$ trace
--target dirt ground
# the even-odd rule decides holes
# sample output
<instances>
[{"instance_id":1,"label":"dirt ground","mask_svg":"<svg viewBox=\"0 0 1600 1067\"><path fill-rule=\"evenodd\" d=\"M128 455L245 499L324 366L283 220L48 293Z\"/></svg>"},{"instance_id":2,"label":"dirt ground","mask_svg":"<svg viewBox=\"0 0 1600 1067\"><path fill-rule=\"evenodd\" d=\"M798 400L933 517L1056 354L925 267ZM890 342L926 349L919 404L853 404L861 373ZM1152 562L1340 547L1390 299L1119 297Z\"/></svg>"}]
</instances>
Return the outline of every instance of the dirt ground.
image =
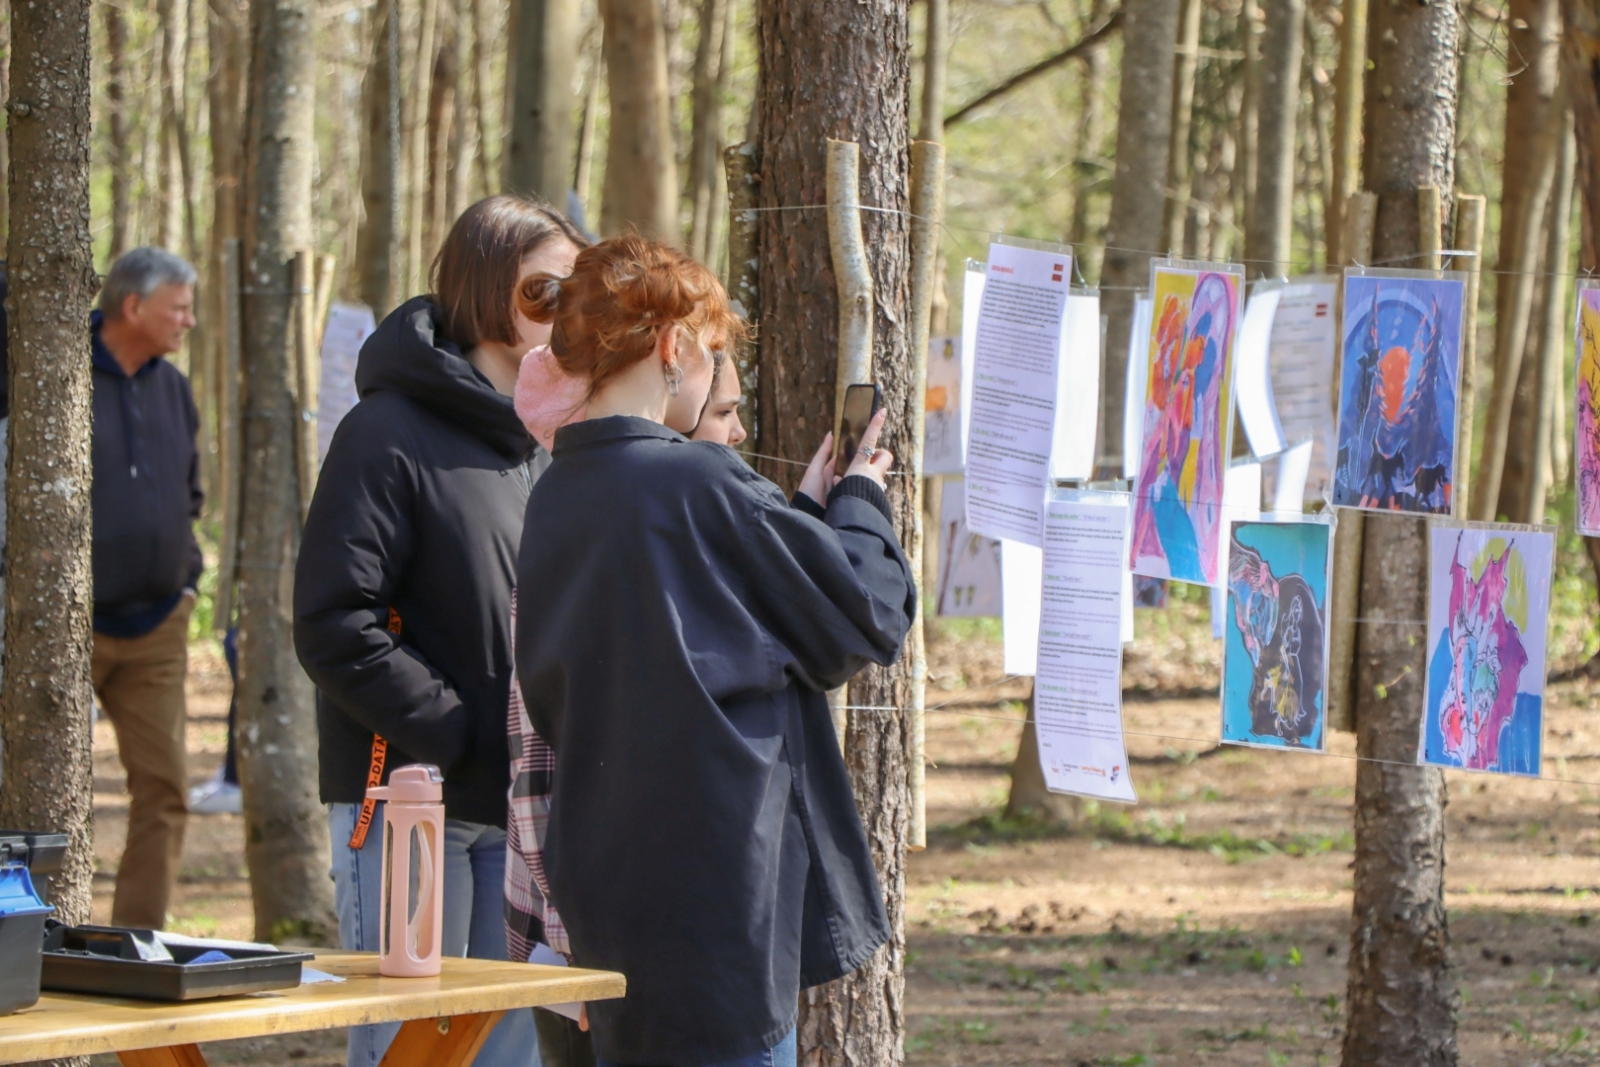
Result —
<instances>
[{"instance_id":1,"label":"dirt ground","mask_svg":"<svg viewBox=\"0 0 1600 1067\"><path fill-rule=\"evenodd\" d=\"M1140 638L1127 656L1127 724L1138 806L1087 805L1070 828L1001 818L1029 682L1000 677L997 632L988 624L945 624L931 641L927 782L931 846L909 862L908 1062L914 1065L1278 1065L1337 1063L1344 996L1350 889L1353 738L1335 734L1327 756L1216 747L1218 701L1203 690L1217 654L1198 607L1180 604L1162 613L1141 612ZM1600 686L1577 681L1552 686L1546 720L1545 774L1568 782L1506 780L1456 773L1449 780L1447 899L1460 1003L1461 1063L1485 1067L1600 1063ZM173 926L185 932L240 937L252 932L238 818L206 815L191 820ZM96 919L106 920L126 816L123 776L110 728L96 726ZM226 679L213 652L197 649L189 735L196 783L214 771L225 746ZM328 1032L206 1047L213 1064L342 1064L342 1034Z\"/></svg>"}]
</instances>

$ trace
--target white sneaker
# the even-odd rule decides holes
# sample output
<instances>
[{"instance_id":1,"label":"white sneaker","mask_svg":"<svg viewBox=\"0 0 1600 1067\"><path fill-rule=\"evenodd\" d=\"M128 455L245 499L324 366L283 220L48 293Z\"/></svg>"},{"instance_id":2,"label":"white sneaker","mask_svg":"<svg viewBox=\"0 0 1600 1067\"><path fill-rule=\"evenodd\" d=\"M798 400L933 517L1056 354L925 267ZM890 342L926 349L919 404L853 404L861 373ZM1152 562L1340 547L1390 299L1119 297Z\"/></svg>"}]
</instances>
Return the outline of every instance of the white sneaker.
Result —
<instances>
[{"instance_id":1,"label":"white sneaker","mask_svg":"<svg viewBox=\"0 0 1600 1067\"><path fill-rule=\"evenodd\" d=\"M204 784L191 789L188 798L188 811L197 814L240 814L242 810L242 796L240 788L237 784L227 783L219 775Z\"/></svg>"}]
</instances>

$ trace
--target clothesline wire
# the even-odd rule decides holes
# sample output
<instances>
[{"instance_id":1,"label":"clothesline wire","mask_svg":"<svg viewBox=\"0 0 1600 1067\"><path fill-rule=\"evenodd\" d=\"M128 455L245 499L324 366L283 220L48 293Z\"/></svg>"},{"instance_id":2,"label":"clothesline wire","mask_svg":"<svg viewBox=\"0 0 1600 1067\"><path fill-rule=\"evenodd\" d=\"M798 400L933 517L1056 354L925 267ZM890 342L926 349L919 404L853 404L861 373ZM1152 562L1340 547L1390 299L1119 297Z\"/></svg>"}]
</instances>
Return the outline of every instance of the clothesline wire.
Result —
<instances>
[{"instance_id":1,"label":"clothesline wire","mask_svg":"<svg viewBox=\"0 0 1600 1067\"><path fill-rule=\"evenodd\" d=\"M995 237L1008 236L1002 231L938 220L939 226L967 258L974 258L973 251L956 235L955 230ZM1541 277L1581 280L1594 278L1593 272L1521 271L1480 268L1480 275ZM1118 251L1160 259L1171 258L1176 261L1186 261L1186 257L1161 251L1083 242L1073 246L1074 250ZM779 205L738 209L738 214L828 210L828 204ZM1419 259L1428 254L1420 252L1375 260L1370 263L1352 265L1362 269L1390 267ZM861 211L919 220L926 217L904 210L863 205L855 205ZM1440 252L1442 259L1451 260L1475 257L1481 258L1482 254L1456 249ZM1225 262L1240 264L1278 264L1277 260L1231 257ZM1096 287L1101 291L1144 291L1144 286L1101 286ZM1344 268L1334 265L1325 265L1318 273L1337 273Z\"/></svg>"}]
</instances>

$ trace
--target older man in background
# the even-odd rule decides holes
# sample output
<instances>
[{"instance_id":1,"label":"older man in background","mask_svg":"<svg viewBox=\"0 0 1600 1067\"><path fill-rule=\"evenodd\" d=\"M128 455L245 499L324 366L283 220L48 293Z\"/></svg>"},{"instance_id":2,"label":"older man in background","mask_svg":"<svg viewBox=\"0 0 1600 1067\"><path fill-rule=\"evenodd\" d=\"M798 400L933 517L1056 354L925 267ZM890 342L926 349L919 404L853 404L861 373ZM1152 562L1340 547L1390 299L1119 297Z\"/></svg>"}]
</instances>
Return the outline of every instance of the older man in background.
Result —
<instances>
[{"instance_id":1,"label":"older man in background","mask_svg":"<svg viewBox=\"0 0 1600 1067\"><path fill-rule=\"evenodd\" d=\"M119 866L112 915L114 925L160 929L166 921L187 820L186 711L187 635L203 563L192 525L202 505L196 438L199 415L186 377L162 357L178 350L193 325L195 270L183 259L159 248L143 247L128 251L113 264L103 284L99 308L91 317L93 383L93 556L94 594L92 680L99 703L114 727L131 797L126 842Z\"/></svg>"}]
</instances>

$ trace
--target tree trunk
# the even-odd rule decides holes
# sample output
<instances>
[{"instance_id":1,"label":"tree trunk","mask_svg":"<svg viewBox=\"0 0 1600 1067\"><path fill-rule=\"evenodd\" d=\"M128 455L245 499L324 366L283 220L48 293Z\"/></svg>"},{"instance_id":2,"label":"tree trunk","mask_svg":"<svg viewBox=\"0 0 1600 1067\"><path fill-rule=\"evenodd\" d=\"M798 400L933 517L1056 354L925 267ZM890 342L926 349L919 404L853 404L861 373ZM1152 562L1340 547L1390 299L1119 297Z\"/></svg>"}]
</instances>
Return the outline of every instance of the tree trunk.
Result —
<instances>
[{"instance_id":1,"label":"tree trunk","mask_svg":"<svg viewBox=\"0 0 1600 1067\"><path fill-rule=\"evenodd\" d=\"M761 208L825 202L825 141L832 137L860 143L860 198L863 214L867 258L875 283L874 372L889 413L884 444L903 460L913 455L913 362L910 348L909 231L906 218L910 119L910 31L907 4L893 0L761 0L758 18L761 49L758 122ZM811 1067L827 1065L895 1065L904 1061L904 858L908 820L907 763L910 722L904 711L851 712L846 739L847 763L889 911L892 941L849 977L803 994L800 1023L801 1062ZM825 214L821 211L759 213L761 332L754 451L788 457L809 456L833 422L838 331L836 294ZM904 655L892 668L866 670L849 687L853 706L908 708L911 666ZM902 539L909 542L915 523L914 471L889 481L890 501ZM763 469L792 490L798 470L764 461Z\"/></svg>"},{"instance_id":2,"label":"tree trunk","mask_svg":"<svg viewBox=\"0 0 1600 1067\"><path fill-rule=\"evenodd\" d=\"M6 256L6 238L10 228L9 174L9 144L6 137L0 135L0 261ZM0 61L0 107L4 107L11 99L9 74L12 49L12 35L8 3L6 7L7 17L0 27L0 53L4 54ZM3 579L0 579L0 588L3 588Z\"/></svg>"},{"instance_id":3,"label":"tree trunk","mask_svg":"<svg viewBox=\"0 0 1600 1067\"><path fill-rule=\"evenodd\" d=\"M1081 260L1089 250L1082 246L1091 241L1091 194L1101 177L1105 136L1105 86L1110 73L1110 56L1105 45L1098 44L1083 55L1082 73L1079 78L1081 106L1076 142L1078 155L1074 165L1072 210L1068 239L1074 246L1074 252ZM1092 0L1089 25L1100 25L1109 11L1109 0ZM1084 262L1079 266L1087 278L1098 277L1097 265Z\"/></svg>"},{"instance_id":4,"label":"tree trunk","mask_svg":"<svg viewBox=\"0 0 1600 1067\"><path fill-rule=\"evenodd\" d=\"M1266 0L1265 23L1259 66L1260 88L1257 133L1256 189L1248 214L1245 256L1247 273L1251 278L1287 275L1290 265L1295 167L1296 128L1299 111L1301 66L1306 0Z\"/></svg>"},{"instance_id":5,"label":"tree trunk","mask_svg":"<svg viewBox=\"0 0 1600 1067\"><path fill-rule=\"evenodd\" d=\"M1518 438L1516 427L1533 414L1528 408L1538 372L1526 355L1538 334L1532 329L1537 275L1544 243L1541 232L1558 149L1555 124L1563 123L1556 100L1559 86L1560 0L1513 0L1508 10L1507 79L1502 180L1493 381L1478 482L1474 487L1474 518L1489 520L1502 513L1519 522L1527 499L1527 456L1509 443Z\"/></svg>"},{"instance_id":6,"label":"tree trunk","mask_svg":"<svg viewBox=\"0 0 1600 1067\"><path fill-rule=\"evenodd\" d=\"M473 69L472 88L478 150L475 154L478 178L476 196L488 196L497 188L500 171L497 160L491 153L501 147L494 138L500 131L490 131L494 108L490 108L492 72L492 56L495 50L495 35L490 25L490 0L466 0L471 10L473 42Z\"/></svg>"},{"instance_id":7,"label":"tree trunk","mask_svg":"<svg viewBox=\"0 0 1600 1067\"><path fill-rule=\"evenodd\" d=\"M1350 262L1350 250L1343 244L1347 229L1345 211L1350 199L1358 190L1361 145L1360 134L1365 62L1368 0L1341 0L1342 19L1339 31L1340 48L1335 78L1334 126L1332 156L1332 201L1328 209L1327 260L1329 266Z\"/></svg>"},{"instance_id":8,"label":"tree trunk","mask_svg":"<svg viewBox=\"0 0 1600 1067\"><path fill-rule=\"evenodd\" d=\"M426 288L427 270L425 234L428 193L427 175L430 152L428 109L432 101L432 88L438 43L438 12L440 0L420 0L421 7L415 50L408 63L412 80L403 96L404 147L403 174L405 258L405 295L420 293Z\"/></svg>"},{"instance_id":9,"label":"tree trunk","mask_svg":"<svg viewBox=\"0 0 1600 1067\"><path fill-rule=\"evenodd\" d=\"M1034 695L1031 690L1024 704L1026 717L1019 741L1018 751L1010 771L1011 782L1004 817L1009 820L1042 819L1069 824L1082 816L1083 801L1080 797L1049 792L1041 766L1036 732Z\"/></svg>"},{"instance_id":10,"label":"tree trunk","mask_svg":"<svg viewBox=\"0 0 1600 1067\"><path fill-rule=\"evenodd\" d=\"M573 141L573 85L578 39L578 0L515 0L511 9L511 34L514 68L507 71L510 116L503 155L505 186L509 191L537 195L564 212L572 171ZM665 94L665 44L661 44L661 92ZM648 79L655 72L640 66L637 77ZM660 33L659 8L656 4L655 32ZM643 0L627 0L626 6L639 6ZM671 159L670 136L667 159Z\"/></svg>"},{"instance_id":11,"label":"tree trunk","mask_svg":"<svg viewBox=\"0 0 1600 1067\"><path fill-rule=\"evenodd\" d=\"M1125 0L1115 173L1101 276L1102 313L1107 319L1100 421L1099 468L1106 477L1120 477L1123 463L1122 444L1125 381L1134 292L1148 285L1150 253L1161 243L1170 123L1174 50L1178 18L1178 0Z\"/></svg>"},{"instance_id":12,"label":"tree trunk","mask_svg":"<svg viewBox=\"0 0 1600 1067\"><path fill-rule=\"evenodd\" d=\"M592 170L598 115L600 107L600 90L604 76L602 47L603 27L596 24L594 45L590 50L590 60L579 131L574 170L573 186L584 215L586 226L592 226L593 200L590 191L592 183Z\"/></svg>"},{"instance_id":13,"label":"tree trunk","mask_svg":"<svg viewBox=\"0 0 1600 1067\"><path fill-rule=\"evenodd\" d=\"M666 43L659 0L601 0L600 8L604 24L603 48L610 101L610 121L600 229L603 234L615 234L633 224L647 237L675 244L679 242L677 180Z\"/></svg>"},{"instance_id":14,"label":"tree trunk","mask_svg":"<svg viewBox=\"0 0 1600 1067\"><path fill-rule=\"evenodd\" d=\"M372 55L362 91L365 115L361 185L363 213L357 239L361 298L380 320L399 303L402 272L400 178L401 111L399 85L399 0L379 0Z\"/></svg>"},{"instance_id":15,"label":"tree trunk","mask_svg":"<svg viewBox=\"0 0 1600 1067\"><path fill-rule=\"evenodd\" d=\"M299 665L292 643L292 587L302 519L295 437L300 423L296 384L296 297L292 293L291 260L312 242L311 198L315 77L314 25L317 0L253 0L249 112L244 209L243 377L248 384L244 424L243 507L240 535L238 724L239 772L244 801L246 849L258 940L325 943L336 926L327 863L329 844L325 812L317 791L318 746L311 684Z\"/></svg>"},{"instance_id":16,"label":"tree trunk","mask_svg":"<svg viewBox=\"0 0 1600 1067\"><path fill-rule=\"evenodd\" d=\"M944 113L947 85L949 38L949 0L925 0L925 18L922 97L917 137L921 140L944 143ZM1092 14L1089 22L1098 26L1099 20Z\"/></svg>"},{"instance_id":17,"label":"tree trunk","mask_svg":"<svg viewBox=\"0 0 1600 1067\"><path fill-rule=\"evenodd\" d=\"M456 96L457 64L455 37L447 34L438 49L434 62L425 134L428 153L426 170L424 243L422 260L424 275L453 218L449 213L452 163L452 135L457 122L457 100Z\"/></svg>"},{"instance_id":18,"label":"tree trunk","mask_svg":"<svg viewBox=\"0 0 1600 1067\"><path fill-rule=\"evenodd\" d=\"M1166 185L1163 212L1163 239L1161 245L1152 247L1182 255L1184 248L1185 223L1188 218L1192 169L1191 133L1201 24L1204 7L1202 0L1181 0L1177 42L1175 47Z\"/></svg>"},{"instance_id":19,"label":"tree trunk","mask_svg":"<svg viewBox=\"0 0 1600 1067\"><path fill-rule=\"evenodd\" d=\"M1577 152L1576 185L1580 208L1579 269L1585 271L1600 270L1600 68L1593 64L1592 57L1600 53L1600 0L1560 0L1563 19L1562 61L1568 96L1572 108ZM1585 538L1585 548L1600 585L1600 538ZM1600 668L1600 655L1590 662L1591 674Z\"/></svg>"},{"instance_id":20,"label":"tree trunk","mask_svg":"<svg viewBox=\"0 0 1600 1067\"><path fill-rule=\"evenodd\" d=\"M1530 387L1530 402L1521 418L1513 409L1514 443L1508 446L1508 486L1512 453L1527 457L1517 465L1522 495L1508 502L1502 488L1502 509L1516 521L1539 524L1545 521L1546 500L1552 473L1552 426L1561 392L1568 329L1568 276L1570 253L1570 225L1573 185L1574 153L1569 113L1562 107L1554 183L1548 204L1542 294L1534 359L1526 361Z\"/></svg>"},{"instance_id":21,"label":"tree trunk","mask_svg":"<svg viewBox=\"0 0 1600 1067\"><path fill-rule=\"evenodd\" d=\"M204 317L212 324L206 335L212 350L208 405L214 414L213 425L216 452L207 468L206 507L210 515L221 516L223 501L227 498L228 442L237 440L226 423L228 390L238 388L238 383L225 381L224 337L225 305L223 258L224 241L238 238L240 185L242 178L242 146L243 96L248 12L243 0L211 0L208 9L208 58L207 93L209 118L212 206L208 247L208 283L200 295L205 302ZM222 629L232 624L230 618L220 617L215 620Z\"/></svg>"},{"instance_id":22,"label":"tree trunk","mask_svg":"<svg viewBox=\"0 0 1600 1067\"><path fill-rule=\"evenodd\" d=\"M1239 152L1241 165L1238 170L1240 180L1237 196L1239 218L1247 220L1253 215L1257 181L1257 161L1259 145L1260 75L1261 58L1259 34L1260 11L1255 0L1241 0L1239 22L1242 62L1239 76L1242 94L1239 116Z\"/></svg>"},{"instance_id":23,"label":"tree trunk","mask_svg":"<svg viewBox=\"0 0 1600 1067\"><path fill-rule=\"evenodd\" d=\"M1356 645L1355 713L1359 762L1355 802L1354 901L1343 1061L1347 1067L1430 1067L1457 1063L1455 1027L1457 996L1449 967L1447 918L1443 898L1445 782L1441 771L1415 764L1424 698L1426 628L1414 622L1428 617L1427 520L1418 517L1372 514L1366 517ZM1440 249L1440 216L1422 220L1418 204L1425 186L1447 199L1453 186L1460 14L1454 5L1377 4L1371 12L1365 132L1365 187L1378 196L1373 260L1427 265L1417 253Z\"/></svg>"},{"instance_id":24,"label":"tree trunk","mask_svg":"<svg viewBox=\"0 0 1600 1067\"><path fill-rule=\"evenodd\" d=\"M723 43L729 0L700 0L699 31L693 69L692 132L689 165L689 180L692 209L689 249L691 255L702 262L710 263L715 223L724 216L720 179L723 174L722 95L728 76L722 65Z\"/></svg>"},{"instance_id":25,"label":"tree trunk","mask_svg":"<svg viewBox=\"0 0 1600 1067\"><path fill-rule=\"evenodd\" d=\"M11 406L8 444L4 666L0 700L0 728L4 734L0 824L67 833L69 845L61 872L48 878L47 895L64 923L89 921L93 870L91 742L91 375L85 320L96 288L90 232L90 0L57 0L53 3L15 4L12 10L11 98L8 132L12 160L9 315Z\"/></svg>"},{"instance_id":26,"label":"tree trunk","mask_svg":"<svg viewBox=\"0 0 1600 1067\"><path fill-rule=\"evenodd\" d=\"M128 147L126 105L126 66L127 32L125 19L120 4L105 3L100 5L105 24L107 51L106 91L109 156L107 167L109 172L111 227L109 256L114 260L130 247L131 220L128 181L131 171L131 161Z\"/></svg>"}]
</instances>

